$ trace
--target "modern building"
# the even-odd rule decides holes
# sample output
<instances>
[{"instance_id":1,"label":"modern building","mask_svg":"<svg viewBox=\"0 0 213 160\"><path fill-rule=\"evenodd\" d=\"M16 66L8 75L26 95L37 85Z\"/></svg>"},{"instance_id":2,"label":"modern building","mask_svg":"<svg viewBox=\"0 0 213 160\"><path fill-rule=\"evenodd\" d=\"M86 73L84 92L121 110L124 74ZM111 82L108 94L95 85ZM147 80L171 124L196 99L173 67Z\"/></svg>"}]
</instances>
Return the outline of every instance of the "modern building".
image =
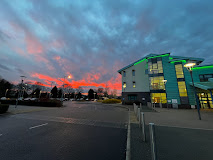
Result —
<instances>
[{"instance_id":1,"label":"modern building","mask_svg":"<svg viewBox=\"0 0 213 160\"><path fill-rule=\"evenodd\" d=\"M122 76L122 97L123 103L127 104L138 103L142 103L146 104L148 102L155 103L155 105L160 107L187 108L191 108L196 107L198 100L201 108L213 108L213 98L212 94L213 86L213 82L211 78L213 78L213 65L203 66L200 64L205 60L202 58L186 57L170 55L170 52L165 54L150 54L127 66L123 68L118 71ZM194 64L193 68L187 70L186 64ZM192 82L191 73L194 81L195 91Z\"/></svg>"}]
</instances>

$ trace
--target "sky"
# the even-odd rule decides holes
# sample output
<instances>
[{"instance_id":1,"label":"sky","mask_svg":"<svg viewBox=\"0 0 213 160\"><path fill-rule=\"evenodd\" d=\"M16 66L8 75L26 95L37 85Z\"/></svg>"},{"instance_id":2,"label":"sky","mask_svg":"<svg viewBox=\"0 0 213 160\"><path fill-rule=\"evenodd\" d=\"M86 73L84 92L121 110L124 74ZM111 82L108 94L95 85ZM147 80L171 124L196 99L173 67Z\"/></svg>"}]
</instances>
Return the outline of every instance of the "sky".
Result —
<instances>
[{"instance_id":1,"label":"sky","mask_svg":"<svg viewBox=\"0 0 213 160\"><path fill-rule=\"evenodd\" d=\"M42 0L0 0L0 76L14 83L20 82L20 76L24 75L28 78L24 81L28 81L34 83L38 81L49 87L52 81L58 86L63 85L64 76L72 75L72 79L66 79L65 83L70 85L74 88L81 86L86 90L90 88L103 88L107 86L112 90L116 90L121 91L121 75L116 71L150 53L160 54L169 53L173 55L198 57L207 58L202 64L209 64L213 63L213 17L212 0L138 0Z\"/></svg>"}]
</instances>

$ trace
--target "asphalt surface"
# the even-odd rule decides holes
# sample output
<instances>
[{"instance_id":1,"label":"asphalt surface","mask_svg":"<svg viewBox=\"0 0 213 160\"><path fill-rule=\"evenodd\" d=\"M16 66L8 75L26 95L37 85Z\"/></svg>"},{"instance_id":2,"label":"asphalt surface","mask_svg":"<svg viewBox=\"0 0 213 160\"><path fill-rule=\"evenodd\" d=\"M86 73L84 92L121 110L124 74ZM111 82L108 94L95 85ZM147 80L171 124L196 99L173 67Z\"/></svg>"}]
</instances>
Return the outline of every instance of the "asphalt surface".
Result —
<instances>
[{"instance_id":1,"label":"asphalt surface","mask_svg":"<svg viewBox=\"0 0 213 160\"><path fill-rule=\"evenodd\" d=\"M26 113L13 115L11 114L0 115L0 159L7 160L45 160L49 159L54 160L86 160L84 159L93 160L125 160L127 131L128 113L127 109L106 105L102 105L92 102L87 103L65 102L65 107Z\"/></svg>"}]
</instances>

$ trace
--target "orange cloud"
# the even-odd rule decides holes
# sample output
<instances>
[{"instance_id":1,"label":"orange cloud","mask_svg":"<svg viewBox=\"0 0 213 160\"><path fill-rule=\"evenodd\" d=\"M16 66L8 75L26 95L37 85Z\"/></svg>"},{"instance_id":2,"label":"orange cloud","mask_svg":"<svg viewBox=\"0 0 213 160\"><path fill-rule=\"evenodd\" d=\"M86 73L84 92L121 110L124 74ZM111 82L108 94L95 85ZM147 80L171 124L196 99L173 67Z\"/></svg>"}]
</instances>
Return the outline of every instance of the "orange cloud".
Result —
<instances>
[{"instance_id":1,"label":"orange cloud","mask_svg":"<svg viewBox=\"0 0 213 160\"><path fill-rule=\"evenodd\" d=\"M36 37L31 34L27 32L25 32L26 34L25 33L25 38L27 50L28 53L33 54L39 54L43 53L43 49L44 50L42 45L39 40L35 38Z\"/></svg>"},{"instance_id":2,"label":"orange cloud","mask_svg":"<svg viewBox=\"0 0 213 160\"><path fill-rule=\"evenodd\" d=\"M58 85L63 85L63 81L58 80L57 78L53 78L49 76L37 73L34 73L30 76L32 77L39 78L37 79L44 80L46 83L51 84L51 82L54 82Z\"/></svg>"},{"instance_id":3,"label":"orange cloud","mask_svg":"<svg viewBox=\"0 0 213 160\"><path fill-rule=\"evenodd\" d=\"M34 73L30 76L36 78L43 80L44 84L45 85L50 87L51 82L55 82L57 85L58 86L63 86L61 85L65 84L65 87L71 86L72 88L85 87L94 87L98 88L101 87L103 88L108 87L112 90L116 90L121 91L122 84L121 83L121 76L119 75L115 78L113 77L108 81L100 83L97 83L92 80L100 79L100 74L95 74L95 77L94 75L92 79L92 74L89 73L87 78L86 79L78 80L78 81L66 79L65 80L64 82L64 78L55 78L45 75L37 73Z\"/></svg>"}]
</instances>

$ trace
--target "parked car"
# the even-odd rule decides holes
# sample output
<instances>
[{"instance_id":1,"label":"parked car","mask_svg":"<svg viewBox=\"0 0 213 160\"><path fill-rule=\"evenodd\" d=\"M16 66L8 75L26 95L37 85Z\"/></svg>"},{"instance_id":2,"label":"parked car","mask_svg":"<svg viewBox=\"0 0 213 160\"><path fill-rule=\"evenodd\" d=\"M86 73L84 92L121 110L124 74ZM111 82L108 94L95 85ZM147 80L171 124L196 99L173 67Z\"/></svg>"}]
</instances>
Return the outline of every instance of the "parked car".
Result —
<instances>
[{"instance_id":1,"label":"parked car","mask_svg":"<svg viewBox=\"0 0 213 160\"><path fill-rule=\"evenodd\" d=\"M32 99L30 98L25 98L24 101L28 101Z\"/></svg>"},{"instance_id":2,"label":"parked car","mask_svg":"<svg viewBox=\"0 0 213 160\"><path fill-rule=\"evenodd\" d=\"M1 100L7 100L7 98L5 97L1 97Z\"/></svg>"},{"instance_id":3,"label":"parked car","mask_svg":"<svg viewBox=\"0 0 213 160\"><path fill-rule=\"evenodd\" d=\"M18 100L21 101L25 99L23 97L19 97Z\"/></svg>"},{"instance_id":4,"label":"parked car","mask_svg":"<svg viewBox=\"0 0 213 160\"><path fill-rule=\"evenodd\" d=\"M31 101L33 101L37 100L37 98L31 98Z\"/></svg>"},{"instance_id":5,"label":"parked car","mask_svg":"<svg viewBox=\"0 0 213 160\"><path fill-rule=\"evenodd\" d=\"M89 101L88 97L86 100L87 101Z\"/></svg>"}]
</instances>

